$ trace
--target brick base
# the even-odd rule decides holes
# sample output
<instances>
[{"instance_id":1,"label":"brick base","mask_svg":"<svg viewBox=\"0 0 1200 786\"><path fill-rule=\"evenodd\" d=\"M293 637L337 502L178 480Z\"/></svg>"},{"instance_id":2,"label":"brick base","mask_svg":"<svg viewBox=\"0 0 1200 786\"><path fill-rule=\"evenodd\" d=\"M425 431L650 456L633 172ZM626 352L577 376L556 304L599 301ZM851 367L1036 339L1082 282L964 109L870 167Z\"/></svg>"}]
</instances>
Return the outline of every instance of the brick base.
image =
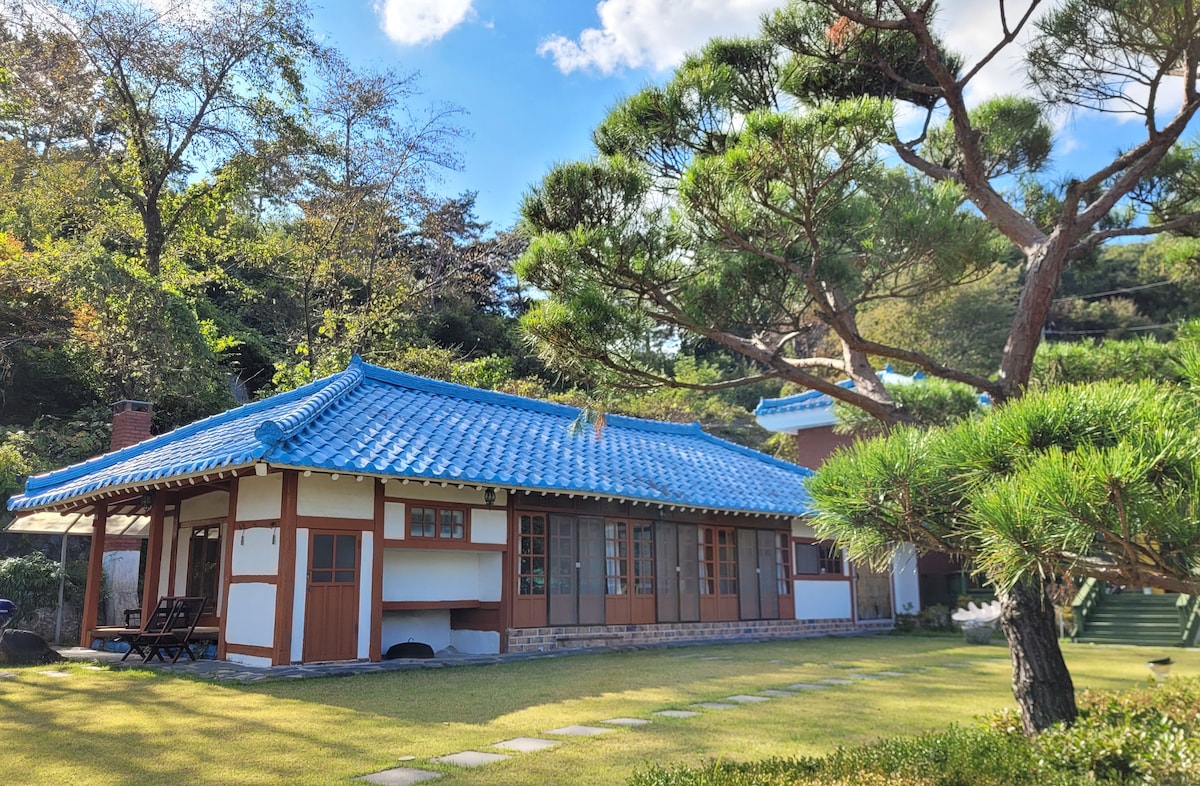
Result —
<instances>
[{"instance_id":1,"label":"brick base","mask_svg":"<svg viewBox=\"0 0 1200 786\"><path fill-rule=\"evenodd\" d=\"M824 636L833 634L887 630L894 626L891 620L855 622L848 619L823 620L773 620L673 623L631 625L516 628L508 629L508 652L524 652L629 645L657 645L711 641L727 641L745 639L783 639Z\"/></svg>"}]
</instances>

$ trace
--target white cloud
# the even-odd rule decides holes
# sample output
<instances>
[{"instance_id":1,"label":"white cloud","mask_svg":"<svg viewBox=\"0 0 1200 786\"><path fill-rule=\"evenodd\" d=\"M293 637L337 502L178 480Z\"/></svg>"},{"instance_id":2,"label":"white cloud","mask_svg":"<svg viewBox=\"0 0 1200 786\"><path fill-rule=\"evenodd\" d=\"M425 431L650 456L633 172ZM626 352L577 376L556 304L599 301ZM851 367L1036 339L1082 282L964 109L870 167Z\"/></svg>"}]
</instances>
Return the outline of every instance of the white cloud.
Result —
<instances>
[{"instance_id":1,"label":"white cloud","mask_svg":"<svg viewBox=\"0 0 1200 786\"><path fill-rule=\"evenodd\" d=\"M700 47L708 40L717 36L754 35L758 30L761 15L780 5L780 0L602 0L596 5L601 27L584 29L575 40L558 34L543 40L538 49L539 54L552 57L557 67L566 74L579 69L594 69L606 75L625 67L663 70L678 64L685 54Z\"/></svg>"},{"instance_id":2,"label":"white cloud","mask_svg":"<svg viewBox=\"0 0 1200 786\"><path fill-rule=\"evenodd\" d=\"M451 30L474 16L472 5L473 0L376 0L374 7L382 28L389 38L401 44L411 45L428 43L439 39Z\"/></svg>"}]
</instances>

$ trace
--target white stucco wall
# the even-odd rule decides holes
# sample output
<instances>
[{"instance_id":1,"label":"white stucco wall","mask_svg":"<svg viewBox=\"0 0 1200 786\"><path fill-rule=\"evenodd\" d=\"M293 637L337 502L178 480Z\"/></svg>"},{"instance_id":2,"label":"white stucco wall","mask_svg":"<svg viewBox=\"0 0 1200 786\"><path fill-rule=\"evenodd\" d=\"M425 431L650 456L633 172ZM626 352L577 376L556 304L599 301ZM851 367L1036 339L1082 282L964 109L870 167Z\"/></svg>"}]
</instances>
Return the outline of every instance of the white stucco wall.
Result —
<instances>
[{"instance_id":1,"label":"white stucco wall","mask_svg":"<svg viewBox=\"0 0 1200 786\"><path fill-rule=\"evenodd\" d=\"M262 477L256 476L243 477L239 479L236 506L236 520L241 521L248 521L274 519L280 518L282 506L282 473L274 473Z\"/></svg>"},{"instance_id":2,"label":"white stucco wall","mask_svg":"<svg viewBox=\"0 0 1200 786\"><path fill-rule=\"evenodd\" d=\"M502 556L500 552L445 551L428 549L386 549L384 555L383 600L388 601L417 601L478 600L482 602L500 601L502 585Z\"/></svg>"},{"instance_id":3,"label":"white stucco wall","mask_svg":"<svg viewBox=\"0 0 1200 786\"><path fill-rule=\"evenodd\" d=\"M169 518L164 523L162 550L160 557L159 570L155 594L155 598L173 594L169 586L171 565L171 558L174 548L177 527L174 518Z\"/></svg>"},{"instance_id":4,"label":"white stucco wall","mask_svg":"<svg viewBox=\"0 0 1200 786\"><path fill-rule=\"evenodd\" d=\"M357 481L355 476L342 474L335 481L332 475L315 473L308 477L301 475L298 479L297 511L299 515L351 519L374 520L375 482L371 479Z\"/></svg>"},{"instance_id":5,"label":"white stucco wall","mask_svg":"<svg viewBox=\"0 0 1200 786\"><path fill-rule=\"evenodd\" d=\"M372 627L373 569L373 555L374 547L373 532L364 532L361 537L361 569L359 574L358 625L357 657L365 659L370 657L370 643Z\"/></svg>"},{"instance_id":6,"label":"white stucco wall","mask_svg":"<svg viewBox=\"0 0 1200 786\"><path fill-rule=\"evenodd\" d=\"M406 535L406 507L403 502L387 501L384 505L384 537L390 539L404 539Z\"/></svg>"},{"instance_id":7,"label":"white stucco wall","mask_svg":"<svg viewBox=\"0 0 1200 786\"><path fill-rule=\"evenodd\" d=\"M277 575L279 558L279 541L278 530L270 527L251 527L243 529L235 529L233 535L232 575Z\"/></svg>"},{"instance_id":8,"label":"white stucco wall","mask_svg":"<svg viewBox=\"0 0 1200 786\"><path fill-rule=\"evenodd\" d=\"M225 491L214 491L181 500L179 518L181 522L203 521L227 518L229 511L229 494Z\"/></svg>"},{"instance_id":9,"label":"white stucco wall","mask_svg":"<svg viewBox=\"0 0 1200 786\"><path fill-rule=\"evenodd\" d=\"M894 613L902 614L917 613L920 609L920 589L917 552L912 544L902 544L897 548L893 557L892 574L894 605Z\"/></svg>"},{"instance_id":10,"label":"white stucco wall","mask_svg":"<svg viewBox=\"0 0 1200 786\"><path fill-rule=\"evenodd\" d=\"M500 642L500 634L494 631L452 630L450 632L450 645L460 652L474 654L499 654Z\"/></svg>"},{"instance_id":11,"label":"white stucco wall","mask_svg":"<svg viewBox=\"0 0 1200 786\"><path fill-rule=\"evenodd\" d=\"M252 667L265 668L272 666L272 662L269 658L231 653L228 653L226 659L231 662Z\"/></svg>"},{"instance_id":12,"label":"white stucco wall","mask_svg":"<svg viewBox=\"0 0 1200 786\"><path fill-rule=\"evenodd\" d=\"M106 601L105 618L110 625L124 625L124 609L141 608L141 598L138 592L138 584L140 561L140 552L135 550L104 552L102 563L104 572L108 575L110 594Z\"/></svg>"},{"instance_id":13,"label":"white stucco wall","mask_svg":"<svg viewBox=\"0 0 1200 786\"><path fill-rule=\"evenodd\" d=\"M846 581L816 581L796 580L794 584L794 594L796 619L805 620L836 619L847 619L852 617L851 592L851 583Z\"/></svg>"},{"instance_id":14,"label":"white stucco wall","mask_svg":"<svg viewBox=\"0 0 1200 786\"><path fill-rule=\"evenodd\" d=\"M301 528L297 531L296 554L295 563L293 567L295 571L295 584L292 602L293 606L292 638L291 643L291 662L301 662L303 658L303 650L305 615L305 603L307 591L307 570L309 558L309 529Z\"/></svg>"},{"instance_id":15,"label":"white stucco wall","mask_svg":"<svg viewBox=\"0 0 1200 786\"><path fill-rule=\"evenodd\" d=\"M236 583L229 586L230 599L224 622L226 643L268 647L274 646L274 632L277 592L275 585L263 583Z\"/></svg>"},{"instance_id":16,"label":"white stucco wall","mask_svg":"<svg viewBox=\"0 0 1200 786\"><path fill-rule=\"evenodd\" d=\"M507 510L501 509L473 508L470 513L471 521L471 542L489 544L504 544L507 540Z\"/></svg>"},{"instance_id":17,"label":"white stucco wall","mask_svg":"<svg viewBox=\"0 0 1200 786\"><path fill-rule=\"evenodd\" d=\"M411 640L430 645L435 652L446 648L450 643L450 612L446 610L430 610L426 611L390 612L384 614L382 624L382 653L386 654L391 646Z\"/></svg>"},{"instance_id":18,"label":"white stucco wall","mask_svg":"<svg viewBox=\"0 0 1200 786\"><path fill-rule=\"evenodd\" d=\"M442 486L432 483L427 486L422 482L414 482L392 481L385 486L385 496L396 498L441 502L478 507L486 509L485 492L472 486L465 486L460 489L456 485ZM508 492L497 488L494 508L506 509Z\"/></svg>"},{"instance_id":19,"label":"white stucco wall","mask_svg":"<svg viewBox=\"0 0 1200 786\"><path fill-rule=\"evenodd\" d=\"M793 537L804 538L815 538L815 534L811 527L805 523L803 519L792 519L792 533Z\"/></svg>"}]
</instances>

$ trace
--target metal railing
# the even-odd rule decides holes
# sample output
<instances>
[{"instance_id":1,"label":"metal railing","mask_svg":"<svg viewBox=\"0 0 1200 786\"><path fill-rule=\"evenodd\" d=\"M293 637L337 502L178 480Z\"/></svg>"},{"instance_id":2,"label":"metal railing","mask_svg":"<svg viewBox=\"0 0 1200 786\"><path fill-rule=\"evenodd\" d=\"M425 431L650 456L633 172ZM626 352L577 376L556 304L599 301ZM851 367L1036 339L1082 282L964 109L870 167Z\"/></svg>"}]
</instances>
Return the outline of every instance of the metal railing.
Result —
<instances>
[{"instance_id":1,"label":"metal railing","mask_svg":"<svg viewBox=\"0 0 1200 786\"><path fill-rule=\"evenodd\" d=\"M1073 641L1085 631L1087 618L1096 607L1104 590L1105 582L1089 577L1081 585L1071 605L1074 625L1072 636Z\"/></svg>"}]
</instances>

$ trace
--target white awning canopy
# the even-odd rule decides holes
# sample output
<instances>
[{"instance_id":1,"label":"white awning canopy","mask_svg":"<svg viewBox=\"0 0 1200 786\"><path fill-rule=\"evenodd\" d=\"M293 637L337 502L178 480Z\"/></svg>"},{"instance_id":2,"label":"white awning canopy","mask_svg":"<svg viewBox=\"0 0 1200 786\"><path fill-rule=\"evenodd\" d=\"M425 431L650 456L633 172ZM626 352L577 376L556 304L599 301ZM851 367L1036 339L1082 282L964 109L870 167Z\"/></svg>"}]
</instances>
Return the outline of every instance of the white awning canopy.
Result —
<instances>
[{"instance_id":1,"label":"white awning canopy","mask_svg":"<svg viewBox=\"0 0 1200 786\"><path fill-rule=\"evenodd\" d=\"M51 511L41 511L18 516L4 531L7 532L44 535L59 534L90 536L93 531L93 514L88 511L78 511L62 514ZM106 536L123 536L144 538L148 537L150 513L137 515L109 514L106 523Z\"/></svg>"}]
</instances>

